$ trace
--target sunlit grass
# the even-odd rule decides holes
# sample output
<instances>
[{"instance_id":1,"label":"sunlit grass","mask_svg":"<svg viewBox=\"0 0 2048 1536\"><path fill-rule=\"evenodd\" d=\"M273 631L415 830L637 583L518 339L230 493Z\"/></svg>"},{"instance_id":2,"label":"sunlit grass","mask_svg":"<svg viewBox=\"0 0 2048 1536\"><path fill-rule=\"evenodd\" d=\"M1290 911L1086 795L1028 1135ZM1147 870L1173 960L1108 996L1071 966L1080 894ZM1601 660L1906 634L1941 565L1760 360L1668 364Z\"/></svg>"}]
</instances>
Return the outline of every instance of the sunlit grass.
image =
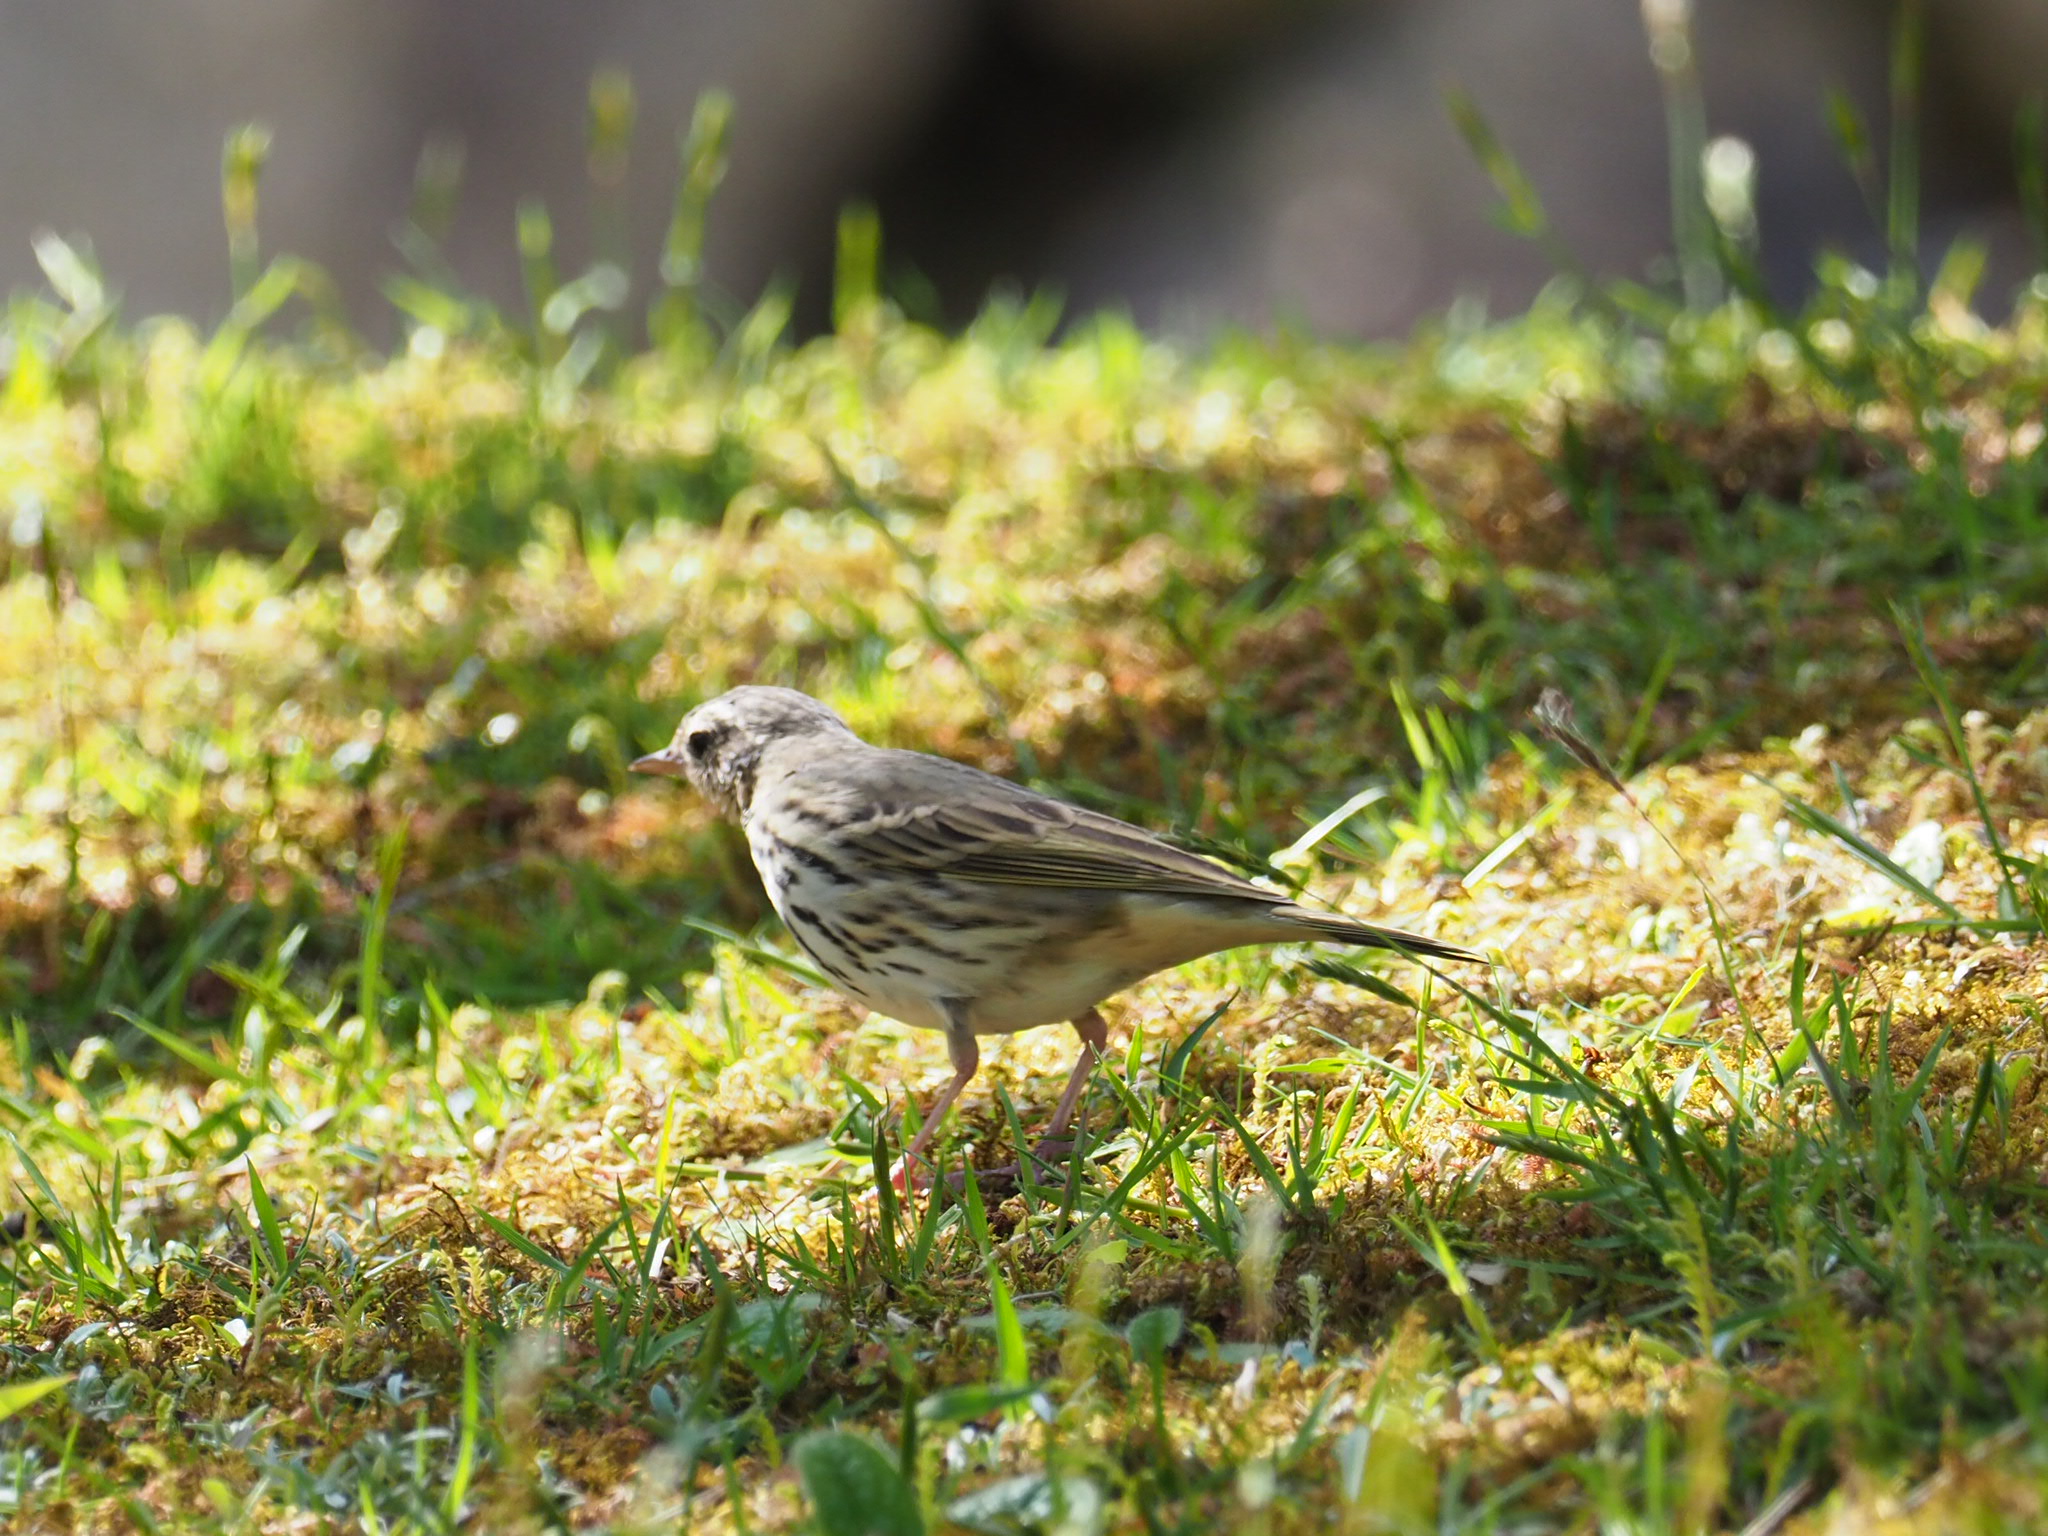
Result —
<instances>
[{"instance_id":1,"label":"sunlit grass","mask_svg":"<svg viewBox=\"0 0 2048 1536\"><path fill-rule=\"evenodd\" d=\"M627 355L604 327L608 279L548 280L552 231L523 225L536 313L511 321L429 283L396 284L408 345L378 360L324 323L288 347L259 327L315 281L296 265L238 272L243 307L219 332L123 323L83 254L45 243L53 296L16 302L0 438L9 537L0 606L0 1112L21 1236L0 1252L0 1505L22 1529L747 1529L1660 1531L2039 1524L2048 1396L2040 934L2048 903L2048 542L2042 526L2048 295L2036 284L1996 329L1973 318L1965 260L1914 304L1844 264L1802 314L1557 290L1517 321L1467 315L1384 353L1242 335L1176 349L1111 317L1055 334L1051 305L995 303L957 339L906 324L873 288L872 230L851 219L834 336L789 345L785 294L715 327L681 278L663 292L649 350ZM1130 816L1360 913L1423 926L1498 957L1463 983L1311 949L1212 957L1110 1004L1114 1042L1076 1163L1006 1178L1072 1059L1062 1030L997 1042L941 1144L958 1193L895 1195L896 1115L948 1075L937 1039L855 1014L785 949L735 838L686 795L625 771L696 700L745 679L808 687L873 739L948 753ZM692 198L709 194L723 127L714 108L694 130Z\"/></svg>"}]
</instances>

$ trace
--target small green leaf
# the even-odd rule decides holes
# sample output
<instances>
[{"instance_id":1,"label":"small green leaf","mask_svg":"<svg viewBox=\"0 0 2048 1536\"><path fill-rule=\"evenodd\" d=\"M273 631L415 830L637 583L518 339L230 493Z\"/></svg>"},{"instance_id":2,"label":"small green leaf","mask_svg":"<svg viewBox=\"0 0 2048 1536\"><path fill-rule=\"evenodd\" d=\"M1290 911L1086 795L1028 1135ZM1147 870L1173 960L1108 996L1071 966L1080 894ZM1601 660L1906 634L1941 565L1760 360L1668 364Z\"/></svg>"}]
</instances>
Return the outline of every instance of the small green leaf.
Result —
<instances>
[{"instance_id":1,"label":"small green leaf","mask_svg":"<svg viewBox=\"0 0 2048 1536\"><path fill-rule=\"evenodd\" d=\"M915 1495L889 1456L864 1437L839 1429L807 1434L794 1445L792 1458L813 1512L813 1526L825 1536L922 1536L924 1524Z\"/></svg>"},{"instance_id":2,"label":"small green leaf","mask_svg":"<svg viewBox=\"0 0 2048 1536\"><path fill-rule=\"evenodd\" d=\"M1184 1318L1178 1307L1161 1306L1140 1313L1126 1326L1125 1335L1133 1357L1156 1369L1163 1361L1165 1353L1183 1334Z\"/></svg>"},{"instance_id":3,"label":"small green leaf","mask_svg":"<svg viewBox=\"0 0 2048 1536\"><path fill-rule=\"evenodd\" d=\"M958 1423L985 1417L1022 1401L1030 1396L1036 1389L1033 1385L1009 1386L976 1383L930 1393L919 1400L916 1411L918 1418L926 1423Z\"/></svg>"},{"instance_id":4,"label":"small green leaf","mask_svg":"<svg viewBox=\"0 0 2048 1536\"><path fill-rule=\"evenodd\" d=\"M67 1385L73 1378L72 1374L66 1373L28 1381L0 1385L0 1422L8 1418Z\"/></svg>"},{"instance_id":5,"label":"small green leaf","mask_svg":"<svg viewBox=\"0 0 2048 1536\"><path fill-rule=\"evenodd\" d=\"M1023 1387L1030 1383L1030 1355L1021 1322L1008 1287L999 1274L991 1272L991 1285L998 1346L999 1378L1004 1387Z\"/></svg>"}]
</instances>

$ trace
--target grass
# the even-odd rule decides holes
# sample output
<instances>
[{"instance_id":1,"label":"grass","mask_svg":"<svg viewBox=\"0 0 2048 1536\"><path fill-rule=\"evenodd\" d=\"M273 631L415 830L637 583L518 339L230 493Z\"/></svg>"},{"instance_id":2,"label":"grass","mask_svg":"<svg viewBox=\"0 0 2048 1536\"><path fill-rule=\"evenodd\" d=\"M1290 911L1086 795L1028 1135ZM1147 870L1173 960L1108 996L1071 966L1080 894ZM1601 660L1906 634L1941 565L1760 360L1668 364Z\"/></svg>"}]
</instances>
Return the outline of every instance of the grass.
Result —
<instances>
[{"instance_id":1,"label":"grass","mask_svg":"<svg viewBox=\"0 0 2048 1536\"><path fill-rule=\"evenodd\" d=\"M786 294L721 314L694 265L726 126L714 101L693 126L647 346L629 350L617 268L560 277L544 211L521 220L533 312L498 316L435 268L432 161L394 295L409 328L398 356L368 356L325 311L320 275L256 241L261 140L238 135L226 166L238 306L221 328L123 320L82 246L42 242L49 292L13 302L0 446L12 531L0 601L0 1122L21 1235L0 1252L0 1506L19 1530L300 1530L1646 1531L2035 1529L2047 1490L2042 933L2048 902L2043 414L2048 292L2037 280L1997 326L1972 312L1967 252L1918 289L1899 207L1887 280L1835 263L1797 316L1764 306L1739 249L1694 219L1679 294L1559 286L1526 317L1459 316L1386 352L1235 335L1174 349L1120 322L998 300L957 338L907 323L877 288L879 231L848 219L832 336L789 342ZM753 678L820 692L865 733L1023 776L1340 901L1495 953L1493 976L1448 979L1314 949L1215 957L1132 990L1087 1112L1087 1155L1019 1185L997 1180L1063 1081L1071 1040L1050 1029L999 1044L942 1142L959 1194L898 1197L885 1179L902 1108L945 1078L940 1042L851 1012L786 947L734 837L685 794L626 775L691 701ZM1539 234L1534 190L1464 102L1464 123Z\"/></svg>"}]
</instances>

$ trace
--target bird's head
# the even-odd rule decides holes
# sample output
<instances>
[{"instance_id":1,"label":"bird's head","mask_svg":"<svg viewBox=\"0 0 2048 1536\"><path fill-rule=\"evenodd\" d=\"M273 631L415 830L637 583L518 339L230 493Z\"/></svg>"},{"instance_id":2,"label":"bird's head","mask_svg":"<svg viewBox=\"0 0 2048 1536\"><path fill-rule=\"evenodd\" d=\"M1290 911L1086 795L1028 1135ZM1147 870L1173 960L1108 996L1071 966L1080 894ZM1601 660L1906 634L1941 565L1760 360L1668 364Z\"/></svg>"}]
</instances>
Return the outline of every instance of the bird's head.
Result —
<instances>
[{"instance_id":1,"label":"bird's head","mask_svg":"<svg viewBox=\"0 0 2048 1536\"><path fill-rule=\"evenodd\" d=\"M634 771L688 779L725 817L743 818L751 801L762 759L773 748L814 736L853 736L837 713L808 695L789 688L750 685L737 688L700 704L683 717L668 748L635 760Z\"/></svg>"}]
</instances>

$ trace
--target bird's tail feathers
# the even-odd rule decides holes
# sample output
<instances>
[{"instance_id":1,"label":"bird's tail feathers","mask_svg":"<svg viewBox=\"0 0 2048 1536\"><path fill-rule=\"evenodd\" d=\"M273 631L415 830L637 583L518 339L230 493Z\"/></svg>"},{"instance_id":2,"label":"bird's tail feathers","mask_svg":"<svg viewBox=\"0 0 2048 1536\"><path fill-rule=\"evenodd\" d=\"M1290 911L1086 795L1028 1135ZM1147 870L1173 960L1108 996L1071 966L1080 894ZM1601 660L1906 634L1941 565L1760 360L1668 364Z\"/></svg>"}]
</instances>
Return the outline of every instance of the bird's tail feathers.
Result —
<instances>
[{"instance_id":1,"label":"bird's tail feathers","mask_svg":"<svg viewBox=\"0 0 2048 1536\"><path fill-rule=\"evenodd\" d=\"M1399 929L1365 923L1338 914L1317 912L1295 906L1285 914L1317 937L1368 947L1384 948L1411 955L1435 959L1489 964L1487 957L1469 949L1441 940Z\"/></svg>"}]
</instances>

